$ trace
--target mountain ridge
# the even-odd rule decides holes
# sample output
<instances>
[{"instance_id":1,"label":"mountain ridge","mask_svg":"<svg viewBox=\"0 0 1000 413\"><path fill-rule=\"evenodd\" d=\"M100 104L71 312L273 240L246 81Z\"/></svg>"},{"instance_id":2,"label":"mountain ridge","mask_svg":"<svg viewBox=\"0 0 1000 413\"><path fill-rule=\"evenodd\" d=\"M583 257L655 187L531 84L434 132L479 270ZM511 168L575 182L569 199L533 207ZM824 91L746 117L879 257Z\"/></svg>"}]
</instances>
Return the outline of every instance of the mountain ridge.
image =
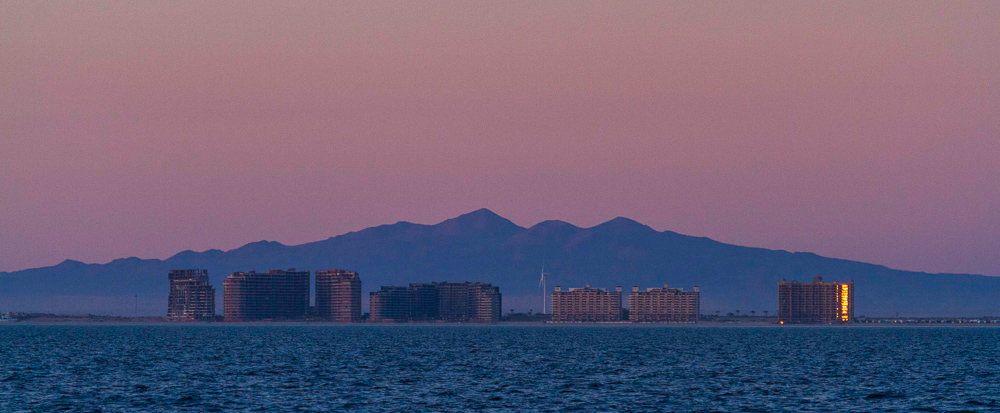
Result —
<instances>
[{"instance_id":1,"label":"mountain ridge","mask_svg":"<svg viewBox=\"0 0 1000 413\"><path fill-rule=\"evenodd\" d=\"M665 284L687 288L700 285L702 293L702 312L763 310L776 311L776 283L782 279L808 281L818 274L829 280L856 280L858 315L959 315L974 316L1000 314L1000 278L969 274L938 274L897 270L881 265L820 256L816 254L731 245L707 238L657 230L631 219L618 217L585 229L563 221L549 220L524 228L484 208L433 224L417 224L404 221L368 228L294 246L261 239L230 250L182 251L165 259L120 258L100 265L67 260L53 266L0 273L0 311L59 310L65 312L130 313L142 296L143 312L154 315L165 312L167 270L178 268L206 268L217 291L217 311L221 312L222 281L230 272L293 267L313 271L329 268L349 268L361 272L365 293L381 286L433 281L485 281L501 286L505 309L538 310L538 273L544 260L550 286L578 286L588 282L599 287L650 287Z\"/></svg>"}]
</instances>

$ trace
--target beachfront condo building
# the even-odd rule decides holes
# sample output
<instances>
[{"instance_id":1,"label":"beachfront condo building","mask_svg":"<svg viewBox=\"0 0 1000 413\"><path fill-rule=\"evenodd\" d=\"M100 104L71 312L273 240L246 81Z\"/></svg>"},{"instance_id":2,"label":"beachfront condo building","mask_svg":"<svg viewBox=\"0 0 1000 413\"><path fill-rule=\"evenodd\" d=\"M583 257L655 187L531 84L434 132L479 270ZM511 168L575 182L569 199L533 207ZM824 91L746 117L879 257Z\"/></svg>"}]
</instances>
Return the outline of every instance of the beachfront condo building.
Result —
<instances>
[{"instance_id":1,"label":"beachfront condo building","mask_svg":"<svg viewBox=\"0 0 1000 413\"><path fill-rule=\"evenodd\" d=\"M375 322L396 322L429 321L491 323L499 321L501 313L502 297L498 287L478 282L453 283L445 282L411 284L407 287L399 286L386 286L370 294L370 321Z\"/></svg>"},{"instance_id":2,"label":"beachfront condo building","mask_svg":"<svg viewBox=\"0 0 1000 413\"><path fill-rule=\"evenodd\" d=\"M224 282L224 321L292 320L301 319L305 317L309 307L310 295L310 273L306 271L297 271L293 268L288 270L271 270L265 273L249 272L234 272Z\"/></svg>"},{"instance_id":3,"label":"beachfront condo building","mask_svg":"<svg viewBox=\"0 0 1000 413\"><path fill-rule=\"evenodd\" d=\"M602 288L592 288L588 282L585 288L570 288L564 292L560 286L556 286L551 298L552 322L614 322L622 320L622 288L617 286L613 292Z\"/></svg>"},{"instance_id":4,"label":"beachfront condo building","mask_svg":"<svg viewBox=\"0 0 1000 413\"><path fill-rule=\"evenodd\" d=\"M315 299L317 316L324 320L347 323L360 322L362 315L361 297L362 299L361 280L357 272L338 269L332 269L323 271L315 271L316 294Z\"/></svg>"},{"instance_id":5,"label":"beachfront condo building","mask_svg":"<svg viewBox=\"0 0 1000 413\"><path fill-rule=\"evenodd\" d=\"M695 286L692 291L686 291L682 288L669 288L666 283L662 288L648 288L644 291L640 291L638 286L634 286L628 298L629 308L629 320L633 322L663 322L692 323L698 321L700 314L700 287Z\"/></svg>"},{"instance_id":6,"label":"beachfront condo building","mask_svg":"<svg viewBox=\"0 0 1000 413\"><path fill-rule=\"evenodd\" d=\"M830 282L823 282L823 278L817 275L811 283L787 282L783 280L778 285L778 314L780 323L846 323L854 319L854 284L853 280L846 283Z\"/></svg>"},{"instance_id":7,"label":"beachfront condo building","mask_svg":"<svg viewBox=\"0 0 1000 413\"><path fill-rule=\"evenodd\" d=\"M168 272L169 287L167 319L171 321L212 321L215 316L215 289L209 283L208 271L204 269L187 269L183 270L172 270Z\"/></svg>"}]
</instances>

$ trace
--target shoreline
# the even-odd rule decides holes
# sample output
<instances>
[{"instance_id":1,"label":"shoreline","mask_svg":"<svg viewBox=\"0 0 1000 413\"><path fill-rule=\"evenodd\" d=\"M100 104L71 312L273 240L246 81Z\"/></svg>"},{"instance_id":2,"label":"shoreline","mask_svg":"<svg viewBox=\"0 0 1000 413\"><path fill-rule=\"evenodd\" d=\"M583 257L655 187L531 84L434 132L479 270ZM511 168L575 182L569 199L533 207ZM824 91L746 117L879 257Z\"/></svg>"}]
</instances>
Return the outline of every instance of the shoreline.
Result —
<instances>
[{"instance_id":1,"label":"shoreline","mask_svg":"<svg viewBox=\"0 0 1000 413\"><path fill-rule=\"evenodd\" d=\"M212 326L225 327L388 327L520 327L585 328L590 327L613 328L641 328L658 327L687 328L736 328L747 327L796 328L815 328L819 327L838 328L918 327L1000 327L1000 323L976 323L972 322L950 323L920 323L914 322L880 323L818 324L781 324L770 322L711 322L689 323L624 323L620 322L596 323L509 322L489 323L450 323L440 322L388 323L342 323L318 321L228 322L181 322L149 320L101 320L33 319L0 323L0 328L7 326L155 326L200 327Z\"/></svg>"}]
</instances>

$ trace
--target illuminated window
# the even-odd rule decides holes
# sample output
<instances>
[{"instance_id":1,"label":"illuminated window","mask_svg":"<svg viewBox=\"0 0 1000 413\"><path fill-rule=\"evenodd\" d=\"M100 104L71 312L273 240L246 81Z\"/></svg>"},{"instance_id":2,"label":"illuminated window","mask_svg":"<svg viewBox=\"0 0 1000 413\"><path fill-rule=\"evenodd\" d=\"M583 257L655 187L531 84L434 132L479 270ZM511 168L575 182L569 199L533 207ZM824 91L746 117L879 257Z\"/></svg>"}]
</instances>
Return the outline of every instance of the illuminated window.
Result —
<instances>
[{"instance_id":1,"label":"illuminated window","mask_svg":"<svg viewBox=\"0 0 1000 413\"><path fill-rule=\"evenodd\" d=\"M841 321L849 321L849 314L848 310L849 302L849 286L846 284L841 284L841 293L840 297L841 305Z\"/></svg>"}]
</instances>

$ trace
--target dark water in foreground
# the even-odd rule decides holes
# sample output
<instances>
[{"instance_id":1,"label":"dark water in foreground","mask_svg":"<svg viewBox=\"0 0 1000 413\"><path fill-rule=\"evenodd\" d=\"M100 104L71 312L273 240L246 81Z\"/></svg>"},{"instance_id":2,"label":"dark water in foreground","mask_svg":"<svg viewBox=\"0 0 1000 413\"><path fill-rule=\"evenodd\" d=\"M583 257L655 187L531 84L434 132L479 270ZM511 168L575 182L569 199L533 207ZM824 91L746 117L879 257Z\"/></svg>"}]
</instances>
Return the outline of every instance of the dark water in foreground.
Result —
<instances>
[{"instance_id":1,"label":"dark water in foreground","mask_svg":"<svg viewBox=\"0 0 1000 413\"><path fill-rule=\"evenodd\" d=\"M358 410L441 411L493 410L538 411L1000 411L1000 328L886 328L816 327L796 328L652 327L363 326L39 326L0 326L0 411L158 411L333 411Z\"/></svg>"}]
</instances>

